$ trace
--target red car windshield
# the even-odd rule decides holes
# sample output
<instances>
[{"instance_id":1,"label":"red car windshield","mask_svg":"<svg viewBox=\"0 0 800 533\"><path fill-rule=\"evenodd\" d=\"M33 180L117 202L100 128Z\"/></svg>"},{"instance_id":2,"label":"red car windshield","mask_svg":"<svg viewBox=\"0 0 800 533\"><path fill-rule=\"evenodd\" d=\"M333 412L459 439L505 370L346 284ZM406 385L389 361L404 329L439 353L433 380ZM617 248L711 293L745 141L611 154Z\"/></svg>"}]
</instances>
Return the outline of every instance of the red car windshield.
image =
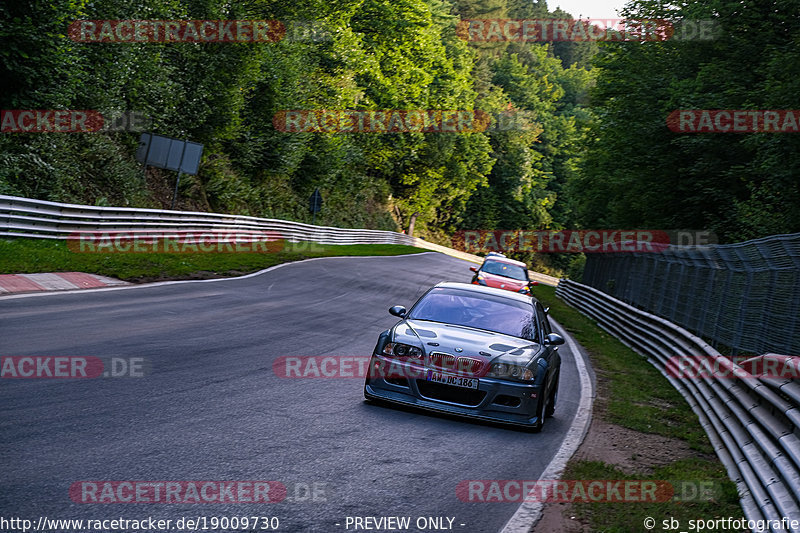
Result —
<instances>
[{"instance_id":1,"label":"red car windshield","mask_svg":"<svg viewBox=\"0 0 800 533\"><path fill-rule=\"evenodd\" d=\"M523 267L498 261L486 261L481 268L481 271L490 274L502 276L516 280L524 281L528 281L527 272Z\"/></svg>"}]
</instances>

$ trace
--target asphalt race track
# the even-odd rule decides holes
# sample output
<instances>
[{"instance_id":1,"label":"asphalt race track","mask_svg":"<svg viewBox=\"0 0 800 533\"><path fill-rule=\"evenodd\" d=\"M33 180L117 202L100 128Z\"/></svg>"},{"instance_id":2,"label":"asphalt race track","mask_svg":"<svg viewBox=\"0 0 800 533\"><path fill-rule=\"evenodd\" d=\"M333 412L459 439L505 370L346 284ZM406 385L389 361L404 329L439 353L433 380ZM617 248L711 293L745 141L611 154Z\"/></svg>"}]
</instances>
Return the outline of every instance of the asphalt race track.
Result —
<instances>
[{"instance_id":1,"label":"asphalt race track","mask_svg":"<svg viewBox=\"0 0 800 533\"><path fill-rule=\"evenodd\" d=\"M329 258L286 265L256 276L222 281L184 283L17 298L0 298L0 356L82 356L144 358L150 373L141 378L93 379L0 379L0 513L3 517L81 519L276 516L280 521L279 531L347 532L346 517L417 517L451 517L453 531L496 533L515 512L518 503L464 503L456 497L456 487L461 480L538 479L560 445L576 411L580 391L574 357L566 344L559 349L563 359L558 408L539 434L362 402L363 378L289 379L276 376L271 365L279 356L370 355L378 334L398 320L386 311L393 304L409 306L426 289L441 280L470 281L469 264L437 253L375 258ZM84 504L71 501L68 488L75 482L88 480L109 481L230 480L274 480L287 486L287 499L280 503L152 504ZM316 486L316 498L307 490Z\"/></svg>"}]
</instances>

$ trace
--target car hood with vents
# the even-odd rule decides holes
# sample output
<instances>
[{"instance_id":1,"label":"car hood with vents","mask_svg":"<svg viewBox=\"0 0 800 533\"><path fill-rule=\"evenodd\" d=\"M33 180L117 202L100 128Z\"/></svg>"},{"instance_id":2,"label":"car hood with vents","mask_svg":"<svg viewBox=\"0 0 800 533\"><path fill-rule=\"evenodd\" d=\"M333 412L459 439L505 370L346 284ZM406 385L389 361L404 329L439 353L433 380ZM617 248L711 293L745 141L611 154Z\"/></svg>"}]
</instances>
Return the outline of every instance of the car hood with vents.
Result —
<instances>
[{"instance_id":1,"label":"car hood with vents","mask_svg":"<svg viewBox=\"0 0 800 533\"><path fill-rule=\"evenodd\" d=\"M408 320L402 321L395 325L391 332L394 341L424 348L425 353L439 352L453 355L457 357L466 356L490 363L502 355L503 362L525 366L543 351L541 345L533 341L499 333L462 326L422 320Z\"/></svg>"}]
</instances>

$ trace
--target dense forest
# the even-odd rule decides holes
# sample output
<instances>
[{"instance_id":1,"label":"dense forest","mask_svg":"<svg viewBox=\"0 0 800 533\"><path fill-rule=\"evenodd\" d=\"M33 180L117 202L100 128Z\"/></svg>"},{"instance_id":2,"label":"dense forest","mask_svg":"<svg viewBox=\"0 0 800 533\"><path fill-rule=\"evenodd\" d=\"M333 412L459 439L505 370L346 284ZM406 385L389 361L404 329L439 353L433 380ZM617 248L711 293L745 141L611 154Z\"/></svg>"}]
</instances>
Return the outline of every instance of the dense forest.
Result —
<instances>
[{"instance_id":1,"label":"dense forest","mask_svg":"<svg viewBox=\"0 0 800 533\"><path fill-rule=\"evenodd\" d=\"M149 131L205 144L199 174L182 178L178 208L245 214L310 222L308 196L318 187L325 200L317 224L399 230L416 217L416 234L443 243L458 229L635 228L714 230L723 242L800 230L800 185L798 179L800 133L678 133L668 129L666 117L676 109L796 109L800 85L800 4L792 0L718 0L669 2L633 0L624 13L630 19L714 20L714 38L639 42L477 42L464 39L461 21L473 19L565 19L571 16L538 0L152 0L19 0L1 3L0 104L4 110L64 109L138 112L149 119ZM169 207L176 173L150 168L146 174L134 158L139 132L0 134L0 193L97 205ZM73 40L68 29L75 20L279 20L286 33L274 42L90 43ZM288 110L469 110L492 118L487 128L460 132L355 133L281 130L274 120ZM552 266L565 267L567 260L555 259Z\"/></svg>"}]
</instances>

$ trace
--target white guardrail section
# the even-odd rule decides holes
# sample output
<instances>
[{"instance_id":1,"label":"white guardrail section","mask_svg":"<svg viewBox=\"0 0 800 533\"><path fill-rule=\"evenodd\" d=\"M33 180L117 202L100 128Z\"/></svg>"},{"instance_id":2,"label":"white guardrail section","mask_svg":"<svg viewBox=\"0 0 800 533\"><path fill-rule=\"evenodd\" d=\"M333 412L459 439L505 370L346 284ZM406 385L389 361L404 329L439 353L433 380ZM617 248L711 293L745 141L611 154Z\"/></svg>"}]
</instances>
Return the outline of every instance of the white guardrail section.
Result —
<instances>
[{"instance_id":1,"label":"white guardrail section","mask_svg":"<svg viewBox=\"0 0 800 533\"><path fill-rule=\"evenodd\" d=\"M313 225L284 220L212 213L132 208L102 207L61 203L0 195L0 236L54 239L63 239L80 234L113 233L140 236L184 236L200 240L206 236L235 234L238 242L260 237L283 238L291 242L309 241L324 244L398 244L414 246L444 253L464 260L481 263L483 258L403 234L390 231L340 228ZM531 271L531 279L553 286L557 285L559 279Z\"/></svg>"},{"instance_id":2,"label":"white guardrail section","mask_svg":"<svg viewBox=\"0 0 800 533\"><path fill-rule=\"evenodd\" d=\"M749 520L779 520L783 517L800 521L800 429L800 384L797 380L755 377L715 350L700 338L660 317L644 312L589 286L562 279L555 293L566 302L597 321L601 327L641 354L645 355L686 399L699 419L730 478L737 484L743 509ZM707 377L685 378L679 370L682 361L695 363L702 359L717 367L717 374L738 375L733 378ZM757 357L765 364L787 363L787 356L768 354ZM788 358L788 363L795 369L800 358ZM771 531L785 531L776 527Z\"/></svg>"}]
</instances>

